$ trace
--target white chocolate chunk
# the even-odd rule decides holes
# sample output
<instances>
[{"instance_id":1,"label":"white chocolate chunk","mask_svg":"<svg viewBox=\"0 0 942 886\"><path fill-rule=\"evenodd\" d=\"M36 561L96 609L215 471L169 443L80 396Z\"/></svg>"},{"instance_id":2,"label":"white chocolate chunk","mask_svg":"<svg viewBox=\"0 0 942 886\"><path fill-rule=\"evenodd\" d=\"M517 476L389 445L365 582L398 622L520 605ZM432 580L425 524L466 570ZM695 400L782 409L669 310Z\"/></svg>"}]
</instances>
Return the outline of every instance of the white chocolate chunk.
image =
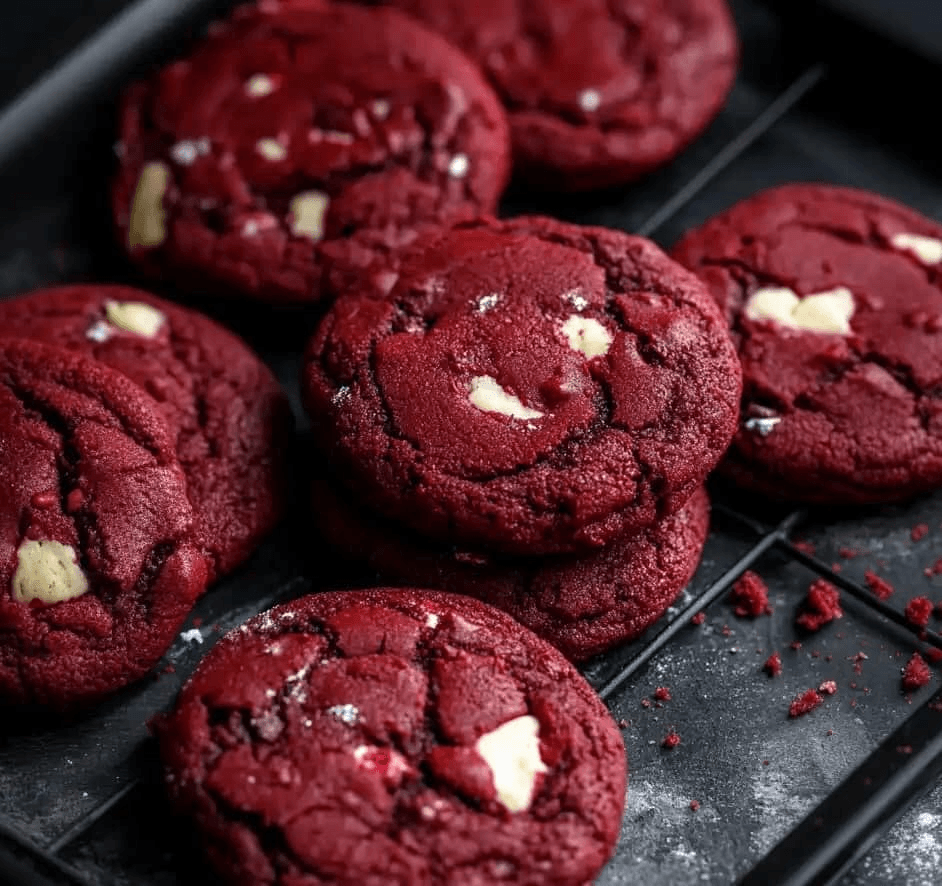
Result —
<instances>
[{"instance_id":1,"label":"white chocolate chunk","mask_svg":"<svg viewBox=\"0 0 942 886\"><path fill-rule=\"evenodd\" d=\"M439 623L439 615L432 613L427 614L425 622L427 627L433 629L437 627Z\"/></svg>"},{"instance_id":2,"label":"white chocolate chunk","mask_svg":"<svg viewBox=\"0 0 942 886\"><path fill-rule=\"evenodd\" d=\"M590 359L607 353L613 340L612 334L597 320L576 315L572 315L562 326L562 330L568 342L570 348L583 354Z\"/></svg>"},{"instance_id":3,"label":"white chocolate chunk","mask_svg":"<svg viewBox=\"0 0 942 886\"><path fill-rule=\"evenodd\" d=\"M582 110L588 113L598 110L601 104L601 95L596 89L587 89L580 92L578 99L579 104Z\"/></svg>"},{"instance_id":4,"label":"white chocolate chunk","mask_svg":"<svg viewBox=\"0 0 942 886\"><path fill-rule=\"evenodd\" d=\"M265 74L255 74L245 84L245 90L246 94L252 97L263 97L272 93L276 89L274 80Z\"/></svg>"},{"instance_id":5,"label":"white chocolate chunk","mask_svg":"<svg viewBox=\"0 0 942 886\"><path fill-rule=\"evenodd\" d=\"M797 304L792 313L793 320L799 328L822 332L832 332L846 335L851 334L850 319L854 312L854 301L852 292L845 287L839 287L832 290L807 296Z\"/></svg>"},{"instance_id":6,"label":"white chocolate chunk","mask_svg":"<svg viewBox=\"0 0 942 886\"><path fill-rule=\"evenodd\" d=\"M450 161L448 167L448 172L451 177L459 179L465 177L469 170L470 163L467 155L459 153L453 156Z\"/></svg>"},{"instance_id":7,"label":"white chocolate chunk","mask_svg":"<svg viewBox=\"0 0 942 886\"><path fill-rule=\"evenodd\" d=\"M485 313L493 308L500 301L500 294L496 293L490 293L480 297L477 301L476 308L479 313Z\"/></svg>"},{"instance_id":8,"label":"white chocolate chunk","mask_svg":"<svg viewBox=\"0 0 942 886\"><path fill-rule=\"evenodd\" d=\"M578 311L582 311L588 306L588 302L578 289L574 289L563 294L562 298L574 307Z\"/></svg>"},{"instance_id":9,"label":"white chocolate chunk","mask_svg":"<svg viewBox=\"0 0 942 886\"><path fill-rule=\"evenodd\" d=\"M746 430L757 433L761 436L764 437L771 433L774 428L782 421L781 417L756 417L747 419L744 423Z\"/></svg>"},{"instance_id":10,"label":"white chocolate chunk","mask_svg":"<svg viewBox=\"0 0 942 886\"><path fill-rule=\"evenodd\" d=\"M85 335L88 340L100 343L107 341L113 335L113 330L111 326L102 320L95 320L86 331Z\"/></svg>"},{"instance_id":11,"label":"white chocolate chunk","mask_svg":"<svg viewBox=\"0 0 942 886\"><path fill-rule=\"evenodd\" d=\"M159 246L166 239L165 212L162 205L163 199L170 182L170 168L161 162L152 162L145 165L139 178L133 199L129 222L128 241L131 248L140 246L147 247Z\"/></svg>"},{"instance_id":12,"label":"white chocolate chunk","mask_svg":"<svg viewBox=\"0 0 942 886\"><path fill-rule=\"evenodd\" d=\"M474 747L490 768L498 800L511 813L519 812L528 808L531 804L537 775L549 771L540 756L539 743L539 722L532 715L525 715L506 722L495 730L480 737Z\"/></svg>"},{"instance_id":13,"label":"white chocolate chunk","mask_svg":"<svg viewBox=\"0 0 942 886\"><path fill-rule=\"evenodd\" d=\"M273 138L264 138L257 141L255 146L256 152L269 161L276 162L284 160L287 155L287 150L279 141Z\"/></svg>"},{"instance_id":14,"label":"white chocolate chunk","mask_svg":"<svg viewBox=\"0 0 942 886\"><path fill-rule=\"evenodd\" d=\"M922 262L928 265L942 263L942 241L930 237L907 233L900 233L891 238L892 245L898 249L911 251Z\"/></svg>"},{"instance_id":15,"label":"white chocolate chunk","mask_svg":"<svg viewBox=\"0 0 942 886\"><path fill-rule=\"evenodd\" d=\"M745 307L745 315L752 320L773 320L783 325L793 326L792 312L799 301L798 295L791 289L784 287L764 287L756 291L749 299Z\"/></svg>"},{"instance_id":16,"label":"white chocolate chunk","mask_svg":"<svg viewBox=\"0 0 942 886\"><path fill-rule=\"evenodd\" d=\"M290 223L292 232L296 235L306 237L316 242L322 239L324 232L324 221L329 205L329 195L319 191L313 190L299 193L291 200L290 207L291 216Z\"/></svg>"},{"instance_id":17,"label":"white chocolate chunk","mask_svg":"<svg viewBox=\"0 0 942 886\"><path fill-rule=\"evenodd\" d=\"M88 580L79 566L75 550L69 546L52 540L32 540L22 543L18 549L18 564L12 579L12 595L17 602L26 603L37 600L47 604L53 604L83 596L89 589Z\"/></svg>"},{"instance_id":18,"label":"white chocolate chunk","mask_svg":"<svg viewBox=\"0 0 942 886\"><path fill-rule=\"evenodd\" d=\"M492 376L477 376L471 382L469 400L477 408L486 412L495 412L515 418L526 420L539 418L543 416L542 412L527 407L515 396L506 392Z\"/></svg>"},{"instance_id":19,"label":"white chocolate chunk","mask_svg":"<svg viewBox=\"0 0 942 886\"><path fill-rule=\"evenodd\" d=\"M811 331L847 335L851 333L850 321L855 308L852 292L846 286L800 298L793 290L786 287L764 287L752 294L745 307L745 315L751 320L772 320L786 327Z\"/></svg>"},{"instance_id":20,"label":"white chocolate chunk","mask_svg":"<svg viewBox=\"0 0 942 886\"><path fill-rule=\"evenodd\" d=\"M113 326L149 338L154 338L165 321L165 315L155 307L141 302L118 302L108 300L105 306L106 317Z\"/></svg>"}]
</instances>

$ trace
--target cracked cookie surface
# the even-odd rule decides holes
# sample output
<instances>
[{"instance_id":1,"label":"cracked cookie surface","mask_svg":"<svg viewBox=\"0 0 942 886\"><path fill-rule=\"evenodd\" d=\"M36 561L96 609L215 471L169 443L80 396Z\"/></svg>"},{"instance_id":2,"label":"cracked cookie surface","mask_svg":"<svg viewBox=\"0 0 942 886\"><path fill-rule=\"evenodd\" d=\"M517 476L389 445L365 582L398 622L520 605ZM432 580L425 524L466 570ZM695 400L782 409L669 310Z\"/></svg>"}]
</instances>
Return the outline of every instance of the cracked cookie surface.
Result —
<instances>
[{"instance_id":1,"label":"cracked cookie surface","mask_svg":"<svg viewBox=\"0 0 942 886\"><path fill-rule=\"evenodd\" d=\"M884 197L864 191L801 183L768 190L734 206L685 236L671 254L702 277L727 315L742 360L744 376L742 423L723 469L742 486L786 499L833 504L893 501L942 485L942 225Z\"/></svg>"},{"instance_id":2,"label":"cracked cookie surface","mask_svg":"<svg viewBox=\"0 0 942 886\"><path fill-rule=\"evenodd\" d=\"M43 290L0 302L0 326L6 335L34 339L85 353L123 373L158 401L169 427L176 435L176 451L187 479L187 487L201 542L212 559L214 576L229 572L248 556L265 533L272 528L284 508L286 461L293 423L287 398L271 372L241 339L204 315L126 286L80 285Z\"/></svg>"},{"instance_id":3,"label":"cracked cookie surface","mask_svg":"<svg viewBox=\"0 0 942 886\"><path fill-rule=\"evenodd\" d=\"M375 514L326 476L316 478L313 493L313 513L319 529L331 548L376 571L381 582L433 588L470 596L501 609L575 661L582 661L639 636L665 612L692 576L700 560L709 525L709 500L705 490L697 491L679 512L640 532L613 541L602 550L585 555L536 558L510 558L434 544Z\"/></svg>"},{"instance_id":4,"label":"cracked cookie surface","mask_svg":"<svg viewBox=\"0 0 942 886\"><path fill-rule=\"evenodd\" d=\"M577 227L538 217L501 222L478 221L424 239L391 257L380 268L395 284L384 295L367 284L335 302L308 348L304 371L304 394L320 444L331 452L350 487L380 512L444 542L523 554L592 550L677 510L700 486L725 449L737 423L741 371L723 319L701 283L646 240L609 230Z\"/></svg>"},{"instance_id":5,"label":"cracked cookie surface","mask_svg":"<svg viewBox=\"0 0 942 886\"><path fill-rule=\"evenodd\" d=\"M183 689L174 711L156 723L169 791L176 808L194 818L213 866L230 883L349 884L359 886L444 886L448 884L583 884L591 880L609 857L619 832L627 769L621 735L598 697L561 655L500 612L470 599L432 592L382 589L312 595L265 612L221 640Z\"/></svg>"},{"instance_id":6,"label":"cracked cookie surface","mask_svg":"<svg viewBox=\"0 0 942 886\"><path fill-rule=\"evenodd\" d=\"M72 352L32 342L0 338L0 502L0 695L8 701L64 708L95 701L143 675L167 649L207 581L207 560L197 543L184 475L176 459L172 439L155 402L120 373Z\"/></svg>"},{"instance_id":7,"label":"cracked cookie surface","mask_svg":"<svg viewBox=\"0 0 942 886\"><path fill-rule=\"evenodd\" d=\"M479 63L507 107L510 118L517 171L527 180L552 189L583 190L630 182L671 160L706 127L719 111L733 83L738 61L737 35L726 0L490 0L471 4L463 0L391 0L391 4L417 17L448 37Z\"/></svg>"},{"instance_id":8,"label":"cracked cookie surface","mask_svg":"<svg viewBox=\"0 0 942 886\"><path fill-rule=\"evenodd\" d=\"M369 228L388 245L408 240L417 226L494 209L509 176L510 150L508 123L500 102L472 62L438 35L396 10L286 0L238 9L226 22L217 24L189 56L168 66L127 92L122 111L118 173L111 197L120 238L133 259L152 275L168 277L187 287L201 286L277 302L316 301L324 265L352 233Z\"/></svg>"}]
</instances>

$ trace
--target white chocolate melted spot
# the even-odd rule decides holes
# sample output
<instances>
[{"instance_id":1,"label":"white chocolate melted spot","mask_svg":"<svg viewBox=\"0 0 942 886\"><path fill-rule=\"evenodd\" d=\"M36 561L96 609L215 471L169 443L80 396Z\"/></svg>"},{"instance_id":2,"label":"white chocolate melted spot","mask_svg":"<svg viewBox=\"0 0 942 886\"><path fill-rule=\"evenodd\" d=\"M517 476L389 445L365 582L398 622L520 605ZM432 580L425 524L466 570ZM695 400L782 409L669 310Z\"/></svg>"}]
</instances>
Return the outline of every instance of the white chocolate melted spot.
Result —
<instances>
[{"instance_id":1,"label":"white chocolate melted spot","mask_svg":"<svg viewBox=\"0 0 942 886\"><path fill-rule=\"evenodd\" d=\"M579 93L578 102L581 109L587 113L591 113L598 110L601 104L601 94L596 89L586 89Z\"/></svg>"},{"instance_id":2,"label":"white chocolate melted spot","mask_svg":"<svg viewBox=\"0 0 942 886\"><path fill-rule=\"evenodd\" d=\"M108 322L114 326L129 332L134 333L146 338L154 338L164 323L166 318L162 312L150 305L140 302L119 302L108 300L105 305L105 311Z\"/></svg>"},{"instance_id":3,"label":"white chocolate melted spot","mask_svg":"<svg viewBox=\"0 0 942 886\"><path fill-rule=\"evenodd\" d=\"M589 359L607 354L613 340L612 334L598 321L593 318L589 318L573 315L563 324L562 329L570 348L585 355Z\"/></svg>"},{"instance_id":4,"label":"white chocolate melted spot","mask_svg":"<svg viewBox=\"0 0 942 886\"><path fill-rule=\"evenodd\" d=\"M271 138L263 138L256 142L255 149L258 154L267 160L273 162L278 162L284 160L287 155L287 149L277 139Z\"/></svg>"},{"instance_id":5,"label":"white chocolate melted spot","mask_svg":"<svg viewBox=\"0 0 942 886\"><path fill-rule=\"evenodd\" d=\"M763 287L752 294L745 307L745 315L751 320L770 320L787 327L809 331L847 335L851 333L850 321L855 308L852 292L846 286L800 298L792 289L785 287Z\"/></svg>"},{"instance_id":6,"label":"white chocolate melted spot","mask_svg":"<svg viewBox=\"0 0 942 886\"><path fill-rule=\"evenodd\" d=\"M314 190L299 193L290 202L290 224L292 232L297 236L306 237L316 242L323 238L324 230L324 222L330 201L328 195L319 191Z\"/></svg>"},{"instance_id":7,"label":"white chocolate melted spot","mask_svg":"<svg viewBox=\"0 0 942 886\"><path fill-rule=\"evenodd\" d=\"M75 550L69 546L52 540L32 540L23 542L17 550L18 564L12 578L11 587L14 600L21 603L29 603L36 600L49 605L80 597L89 591L88 580L80 568Z\"/></svg>"},{"instance_id":8,"label":"white chocolate melted spot","mask_svg":"<svg viewBox=\"0 0 942 886\"><path fill-rule=\"evenodd\" d=\"M469 159L466 154L456 154L451 159L448 166L448 172L451 177L457 179L464 178L468 173L470 164Z\"/></svg>"},{"instance_id":9,"label":"white chocolate melted spot","mask_svg":"<svg viewBox=\"0 0 942 886\"><path fill-rule=\"evenodd\" d=\"M542 412L527 407L515 396L505 391L492 376L479 376L472 379L470 389L469 399L472 404L481 411L497 413L523 420L535 419L543 416Z\"/></svg>"},{"instance_id":10,"label":"white chocolate melted spot","mask_svg":"<svg viewBox=\"0 0 942 886\"><path fill-rule=\"evenodd\" d=\"M532 801L537 775L549 771L541 759L539 747L539 722L532 715L525 715L506 722L495 730L480 737L474 748L490 768L498 800L509 812L514 813L528 809Z\"/></svg>"},{"instance_id":11,"label":"white chocolate melted spot","mask_svg":"<svg viewBox=\"0 0 942 886\"><path fill-rule=\"evenodd\" d=\"M942 241L925 236L908 233L901 233L892 237L891 242L895 248L911 252L923 263L929 265L942 263Z\"/></svg>"},{"instance_id":12,"label":"white chocolate melted spot","mask_svg":"<svg viewBox=\"0 0 942 886\"><path fill-rule=\"evenodd\" d=\"M263 97L268 95L275 91L276 85L273 79L264 74L256 74L247 80L244 87L246 94L254 98Z\"/></svg>"},{"instance_id":13,"label":"white chocolate melted spot","mask_svg":"<svg viewBox=\"0 0 942 886\"><path fill-rule=\"evenodd\" d=\"M165 212L162 201L170 182L170 168L159 161L146 164L141 172L134 194L130 215L128 234L128 243L131 248L140 246L148 248L158 246L163 243L166 238Z\"/></svg>"}]
</instances>

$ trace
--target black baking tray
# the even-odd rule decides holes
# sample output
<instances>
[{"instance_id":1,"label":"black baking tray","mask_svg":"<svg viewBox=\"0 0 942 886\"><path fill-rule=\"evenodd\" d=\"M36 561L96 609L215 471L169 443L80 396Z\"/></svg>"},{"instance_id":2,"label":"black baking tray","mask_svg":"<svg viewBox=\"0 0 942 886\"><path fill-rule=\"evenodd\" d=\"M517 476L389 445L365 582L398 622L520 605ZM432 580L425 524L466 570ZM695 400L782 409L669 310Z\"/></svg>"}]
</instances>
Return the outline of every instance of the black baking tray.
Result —
<instances>
[{"instance_id":1,"label":"black baking tray","mask_svg":"<svg viewBox=\"0 0 942 886\"><path fill-rule=\"evenodd\" d=\"M942 601L942 579L931 568L942 556L942 493L899 506L848 511L797 511L743 496L715 484L713 526L699 571L667 616L640 641L591 661L583 670L623 726L631 774L621 839L598 884L762 883L933 884L942 881L942 714L932 686L908 698L900 690L900 668L915 649L942 645L934 630L920 640L905 625L901 609L912 595ZM709 130L672 165L630 188L565 199L513 190L504 203L505 214L533 211L643 233L669 247L685 229L760 188L794 180L818 180L875 189L942 220L942 161L927 121L926 97L938 94L942 73L922 58L806 4L734 0L744 50L741 74L723 112ZM191 884L211 881L190 838L165 807L147 718L170 705L181 683L219 635L275 601L352 580L312 538L302 502L243 569L210 591L153 676L68 723L6 711L0 718L0 883ZM143 284L113 243L107 202L117 92L129 79L179 52L209 19L231 5L221 0L73 1L35 0L35 10L0 8L0 104L0 297L54 282L96 280ZM296 383L300 350L316 321L316 311L291 312L195 299L191 294L164 289L163 294L206 310L244 335L269 361L291 394L305 441ZM821 574L842 585L845 617L814 636L799 637L793 618L810 582ZM725 598L731 583L748 567L758 570L769 583L774 614L751 621L736 620ZM839 687L820 709L796 721L786 715L792 697L827 680ZM898 589L882 608L862 585L867 570L874 570ZM785 673L773 681L760 668L772 650L781 652ZM673 700L659 704L650 697L657 686L669 686ZM682 738L672 751L660 745L671 728ZM296 459L297 488L304 492L304 457Z\"/></svg>"}]
</instances>

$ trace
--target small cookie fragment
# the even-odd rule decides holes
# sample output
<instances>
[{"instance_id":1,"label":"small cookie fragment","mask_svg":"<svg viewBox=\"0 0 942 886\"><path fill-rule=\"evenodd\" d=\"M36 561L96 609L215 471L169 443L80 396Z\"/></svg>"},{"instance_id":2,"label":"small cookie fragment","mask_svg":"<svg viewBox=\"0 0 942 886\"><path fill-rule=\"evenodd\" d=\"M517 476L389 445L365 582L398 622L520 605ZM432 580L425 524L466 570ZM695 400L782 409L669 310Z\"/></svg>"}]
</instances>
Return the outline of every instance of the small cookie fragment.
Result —
<instances>
[{"instance_id":1,"label":"small cookie fragment","mask_svg":"<svg viewBox=\"0 0 942 886\"><path fill-rule=\"evenodd\" d=\"M796 625L811 633L819 630L825 625L836 619L843 617L843 612L840 606L840 592L835 586L823 579L818 579L810 587L803 605L803 610L796 618Z\"/></svg>"},{"instance_id":2,"label":"small cookie fragment","mask_svg":"<svg viewBox=\"0 0 942 886\"><path fill-rule=\"evenodd\" d=\"M0 512L0 698L9 703L67 709L92 703L143 676L168 648L208 579L208 561L200 548L183 473L175 455L172 438L155 402L123 375L97 362L66 350L24 340L0 339L0 483L4 504Z\"/></svg>"},{"instance_id":3,"label":"small cookie fragment","mask_svg":"<svg viewBox=\"0 0 942 886\"><path fill-rule=\"evenodd\" d=\"M796 697L791 704L789 710L789 718L796 718L807 714L823 703L823 698L815 689L809 689Z\"/></svg>"},{"instance_id":4,"label":"small cookie fragment","mask_svg":"<svg viewBox=\"0 0 942 886\"><path fill-rule=\"evenodd\" d=\"M918 652L914 652L910 659L903 670L901 681L903 690L909 692L915 691L920 688L926 685L931 681L932 675L928 665L924 659Z\"/></svg>"},{"instance_id":5,"label":"small cookie fragment","mask_svg":"<svg viewBox=\"0 0 942 886\"><path fill-rule=\"evenodd\" d=\"M120 118L122 150L112 192L112 209L121 243L135 263L149 275L186 287L285 303L310 302L322 298L322 275L335 261L356 260L357 249L347 250L350 237L370 230L377 248L390 249L410 240L418 228L493 211L508 180L510 165L510 128L499 100L476 66L455 47L418 22L392 9L364 9L353 4L308 1L302 4L244 4L192 49L191 53L126 91Z\"/></svg>"},{"instance_id":6,"label":"small cookie fragment","mask_svg":"<svg viewBox=\"0 0 942 886\"><path fill-rule=\"evenodd\" d=\"M913 625L924 628L928 625L929 619L933 611L933 603L926 597L918 596L910 600L905 607L904 614L905 618Z\"/></svg>"},{"instance_id":7,"label":"small cookie fragment","mask_svg":"<svg viewBox=\"0 0 942 886\"><path fill-rule=\"evenodd\" d=\"M514 884L584 886L608 859L618 835L626 780L623 740L613 719L580 675L554 650L496 610L465 598L420 590L377 590L310 595L262 614L220 640L183 689L174 710L156 724L171 800L204 838L209 859L223 882L243 883L249 870L255 882L351 883L373 886L505 881L512 871Z\"/></svg>"},{"instance_id":8,"label":"small cookie fragment","mask_svg":"<svg viewBox=\"0 0 942 886\"><path fill-rule=\"evenodd\" d=\"M756 618L765 614L771 614L772 610L768 598L768 587L762 578L756 573L750 570L744 573L734 584L729 596L729 601L734 605L734 614L740 618Z\"/></svg>"}]
</instances>

